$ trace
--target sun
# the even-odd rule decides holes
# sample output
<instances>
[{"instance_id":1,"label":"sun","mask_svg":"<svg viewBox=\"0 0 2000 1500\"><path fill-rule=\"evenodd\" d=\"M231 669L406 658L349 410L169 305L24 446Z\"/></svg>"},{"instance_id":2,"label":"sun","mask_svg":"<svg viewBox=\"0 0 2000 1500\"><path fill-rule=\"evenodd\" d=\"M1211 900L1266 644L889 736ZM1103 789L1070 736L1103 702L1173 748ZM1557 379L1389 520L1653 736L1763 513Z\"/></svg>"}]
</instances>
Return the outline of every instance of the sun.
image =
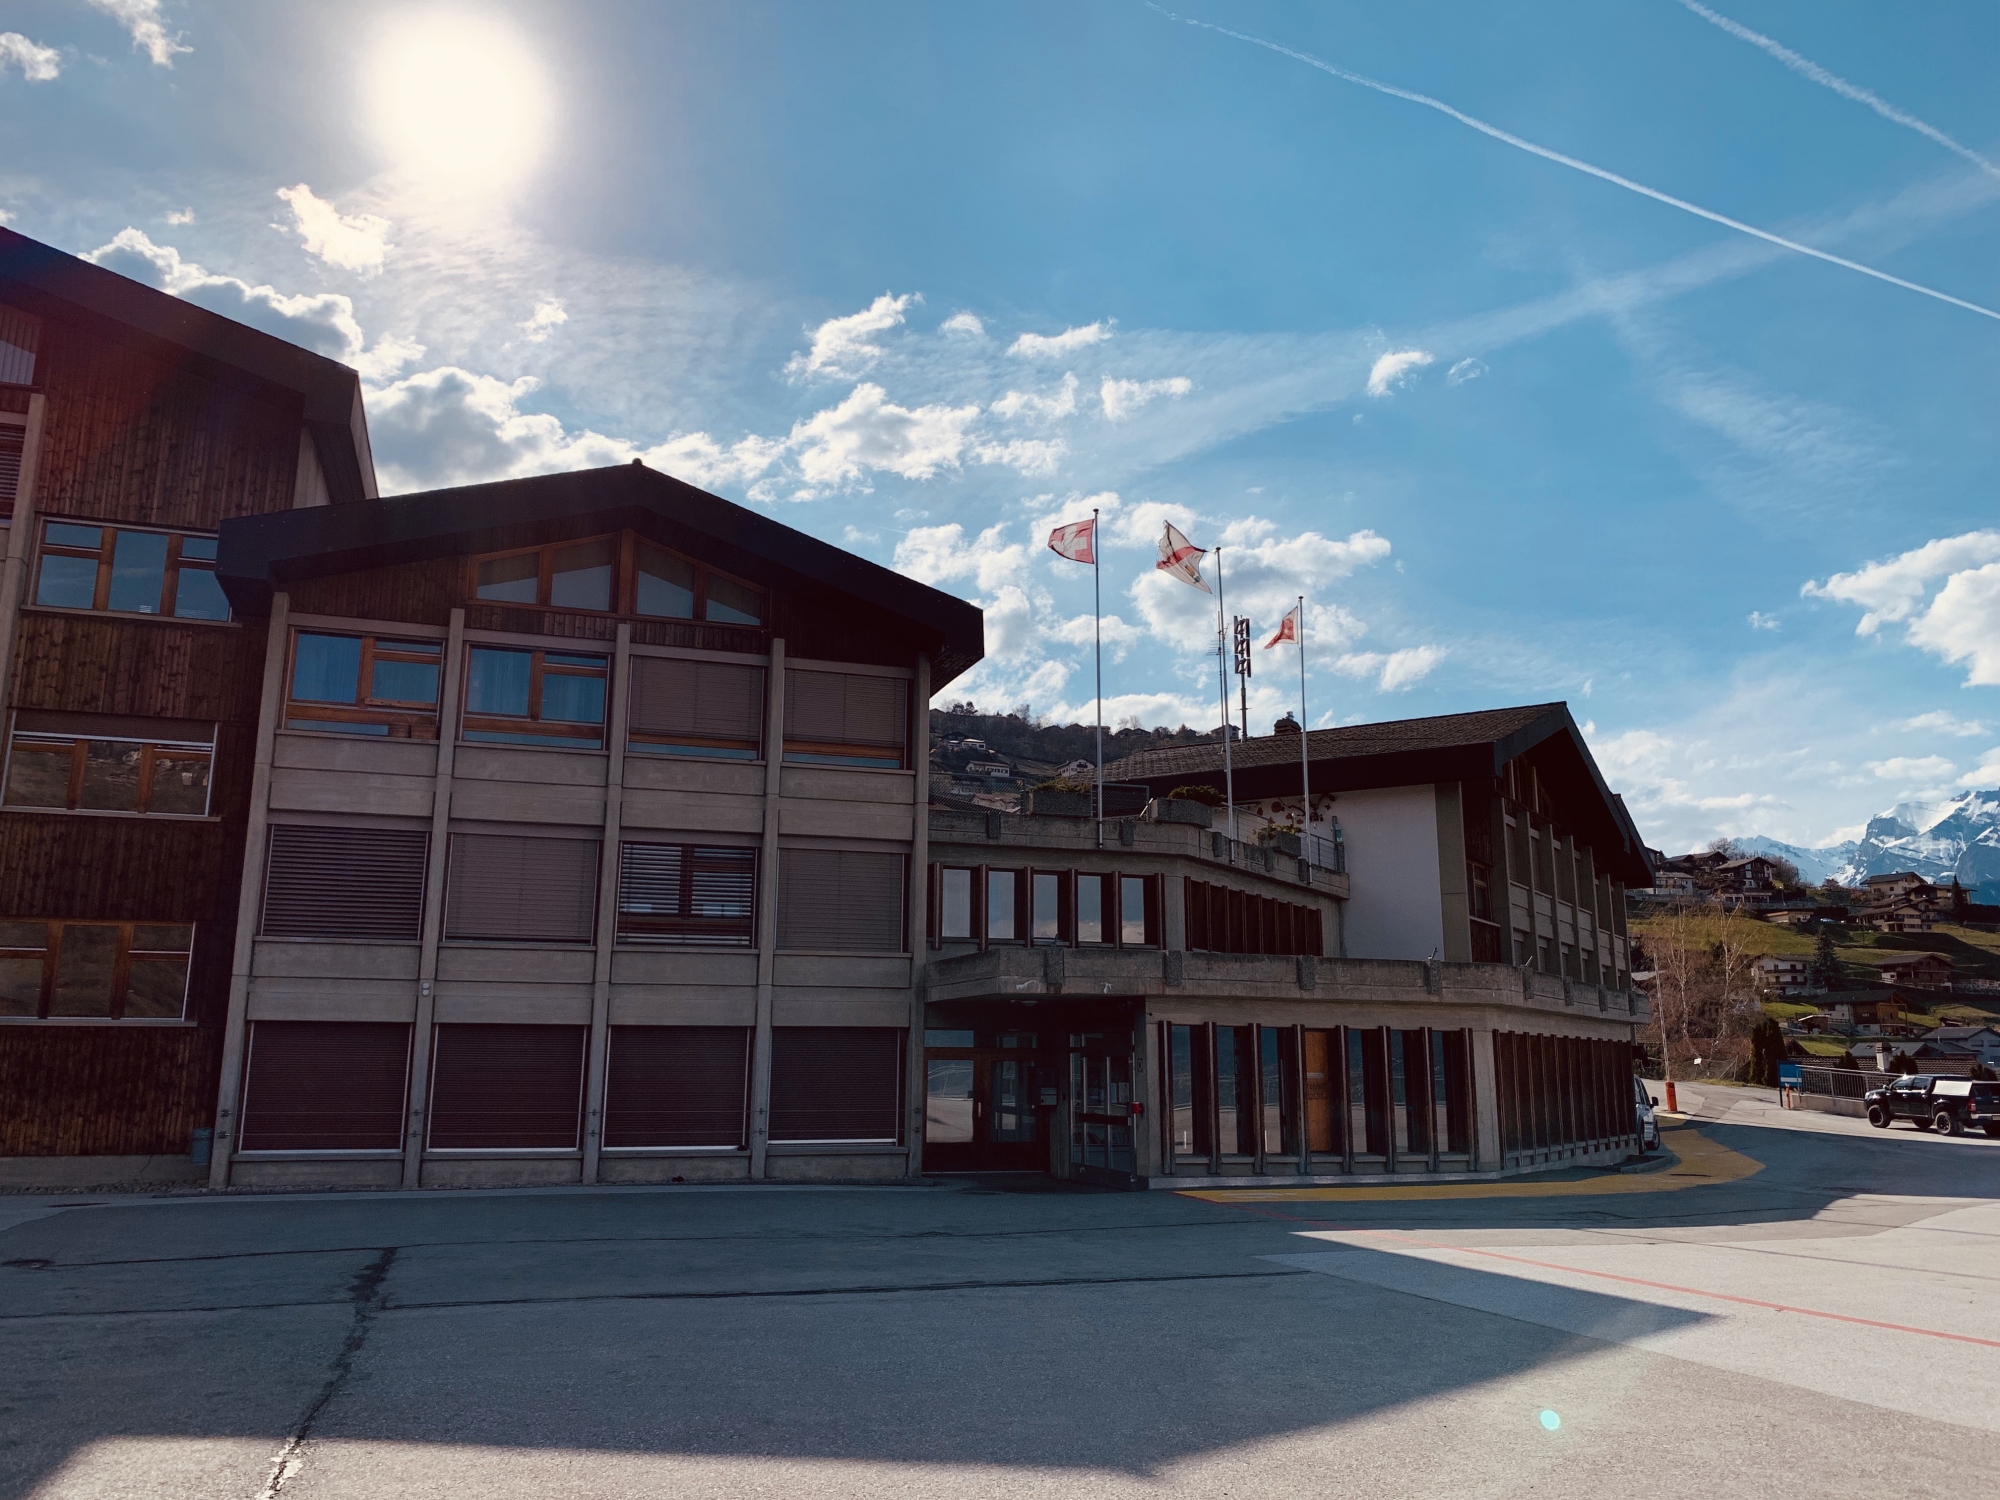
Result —
<instances>
[{"instance_id":1,"label":"sun","mask_svg":"<svg viewBox=\"0 0 2000 1500\"><path fill-rule=\"evenodd\" d=\"M399 19L384 30L366 76L368 114L380 142L403 170L436 186L469 192L489 192L509 184L535 163L547 139L551 110L544 68L524 37L505 23L457 10Z\"/></svg>"}]
</instances>

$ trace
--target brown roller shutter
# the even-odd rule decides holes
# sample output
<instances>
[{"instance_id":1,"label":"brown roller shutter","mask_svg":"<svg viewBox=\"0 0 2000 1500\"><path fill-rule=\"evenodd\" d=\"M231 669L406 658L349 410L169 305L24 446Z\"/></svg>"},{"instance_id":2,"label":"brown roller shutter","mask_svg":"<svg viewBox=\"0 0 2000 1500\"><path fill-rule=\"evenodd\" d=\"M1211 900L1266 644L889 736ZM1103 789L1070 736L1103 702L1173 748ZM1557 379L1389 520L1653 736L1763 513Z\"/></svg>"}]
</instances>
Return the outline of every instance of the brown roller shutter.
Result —
<instances>
[{"instance_id":1,"label":"brown roller shutter","mask_svg":"<svg viewBox=\"0 0 2000 1500\"><path fill-rule=\"evenodd\" d=\"M603 1143L606 1147L740 1147L745 1144L750 1030L742 1027L613 1026L610 1030Z\"/></svg>"},{"instance_id":2,"label":"brown roller shutter","mask_svg":"<svg viewBox=\"0 0 2000 1500\"><path fill-rule=\"evenodd\" d=\"M786 673L785 731L788 740L868 748L890 748L900 753L907 738L909 681L899 678L790 669Z\"/></svg>"},{"instance_id":3,"label":"brown roller shutter","mask_svg":"<svg viewBox=\"0 0 2000 1500\"><path fill-rule=\"evenodd\" d=\"M428 832L276 825L271 827L261 932L264 936L349 938L412 942L420 940Z\"/></svg>"},{"instance_id":4,"label":"brown roller shutter","mask_svg":"<svg viewBox=\"0 0 2000 1500\"><path fill-rule=\"evenodd\" d=\"M906 856L901 854L817 849L784 849L780 851L780 878L777 946L786 951L898 953L904 951Z\"/></svg>"},{"instance_id":5,"label":"brown roller shutter","mask_svg":"<svg viewBox=\"0 0 2000 1500\"><path fill-rule=\"evenodd\" d=\"M411 1027L404 1023L257 1021L249 1029L239 1146L244 1151L333 1150L393 1150L401 1148Z\"/></svg>"},{"instance_id":6,"label":"brown roller shutter","mask_svg":"<svg viewBox=\"0 0 2000 1500\"><path fill-rule=\"evenodd\" d=\"M764 699L764 671L760 668L736 664L639 656L632 661L631 732L668 739L685 736L698 740L748 741L754 744L761 740Z\"/></svg>"},{"instance_id":7,"label":"brown roller shutter","mask_svg":"<svg viewBox=\"0 0 2000 1500\"><path fill-rule=\"evenodd\" d=\"M431 1096L429 1146L434 1149L577 1149L587 1026L449 1024L436 1027Z\"/></svg>"},{"instance_id":8,"label":"brown roller shutter","mask_svg":"<svg viewBox=\"0 0 2000 1500\"><path fill-rule=\"evenodd\" d=\"M594 936L600 842L516 836L459 834L451 837L445 935L448 939L588 943Z\"/></svg>"},{"instance_id":9,"label":"brown roller shutter","mask_svg":"<svg viewBox=\"0 0 2000 1500\"><path fill-rule=\"evenodd\" d=\"M779 1141L900 1142L901 1124L903 1030L886 1028L782 1027L774 1029L771 1075L770 1139Z\"/></svg>"}]
</instances>

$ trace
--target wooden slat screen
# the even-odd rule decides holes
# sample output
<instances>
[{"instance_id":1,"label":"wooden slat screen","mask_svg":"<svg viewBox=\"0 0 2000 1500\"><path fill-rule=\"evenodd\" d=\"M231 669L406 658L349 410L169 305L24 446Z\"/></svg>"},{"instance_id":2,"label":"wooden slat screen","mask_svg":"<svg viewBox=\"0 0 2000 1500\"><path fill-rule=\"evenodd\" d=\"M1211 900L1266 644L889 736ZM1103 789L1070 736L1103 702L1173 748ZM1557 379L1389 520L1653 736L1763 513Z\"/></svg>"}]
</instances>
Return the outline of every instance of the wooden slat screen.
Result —
<instances>
[{"instance_id":1,"label":"wooden slat screen","mask_svg":"<svg viewBox=\"0 0 2000 1500\"><path fill-rule=\"evenodd\" d=\"M432 1149L574 1149L578 1147L587 1026L447 1024L436 1027L428 1142Z\"/></svg>"},{"instance_id":2,"label":"wooden slat screen","mask_svg":"<svg viewBox=\"0 0 2000 1500\"><path fill-rule=\"evenodd\" d=\"M17 499L24 455L25 428L8 424L0 426L0 519L11 518Z\"/></svg>"},{"instance_id":3,"label":"wooden slat screen","mask_svg":"<svg viewBox=\"0 0 2000 1500\"><path fill-rule=\"evenodd\" d=\"M256 1021L250 1028L239 1144L241 1150L392 1150L401 1148L411 1027L405 1023Z\"/></svg>"},{"instance_id":4,"label":"wooden slat screen","mask_svg":"<svg viewBox=\"0 0 2000 1500\"><path fill-rule=\"evenodd\" d=\"M909 682L902 678L796 669L786 670L785 731L787 740L860 747L888 747L900 752L907 738Z\"/></svg>"},{"instance_id":5,"label":"wooden slat screen","mask_svg":"<svg viewBox=\"0 0 2000 1500\"><path fill-rule=\"evenodd\" d=\"M587 943L594 937L600 841L501 835L454 834L451 839L445 930L447 939Z\"/></svg>"},{"instance_id":6,"label":"wooden slat screen","mask_svg":"<svg viewBox=\"0 0 2000 1500\"><path fill-rule=\"evenodd\" d=\"M902 1030L889 1028L779 1027L772 1032L770 1140L784 1141L899 1142L902 1138Z\"/></svg>"},{"instance_id":7,"label":"wooden slat screen","mask_svg":"<svg viewBox=\"0 0 2000 1500\"><path fill-rule=\"evenodd\" d=\"M746 1142L750 1029L745 1027L629 1026L611 1027L607 1065L603 1144L607 1147L742 1147Z\"/></svg>"},{"instance_id":8,"label":"wooden slat screen","mask_svg":"<svg viewBox=\"0 0 2000 1500\"><path fill-rule=\"evenodd\" d=\"M636 656L632 661L630 733L670 741L682 737L700 741L747 742L754 747L761 742L764 707L764 670L749 665Z\"/></svg>"},{"instance_id":9,"label":"wooden slat screen","mask_svg":"<svg viewBox=\"0 0 2000 1500\"><path fill-rule=\"evenodd\" d=\"M903 854L819 849L781 849L777 947L786 951L903 953L906 918L904 884L907 859Z\"/></svg>"},{"instance_id":10,"label":"wooden slat screen","mask_svg":"<svg viewBox=\"0 0 2000 1500\"><path fill-rule=\"evenodd\" d=\"M619 942L686 947L751 947L755 940L757 850L746 848L626 843L621 846L617 930Z\"/></svg>"},{"instance_id":11,"label":"wooden slat screen","mask_svg":"<svg viewBox=\"0 0 2000 1500\"><path fill-rule=\"evenodd\" d=\"M416 942L420 938L428 831L335 828L297 825L271 826L261 931L264 936L369 939L388 942Z\"/></svg>"},{"instance_id":12,"label":"wooden slat screen","mask_svg":"<svg viewBox=\"0 0 2000 1500\"><path fill-rule=\"evenodd\" d=\"M1184 880L1185 937L1190 950L1214 952L1277 955L1322 955L1322 919L1318 908L1279 900L1205 882Z\"/></svg>"}]
</instances>

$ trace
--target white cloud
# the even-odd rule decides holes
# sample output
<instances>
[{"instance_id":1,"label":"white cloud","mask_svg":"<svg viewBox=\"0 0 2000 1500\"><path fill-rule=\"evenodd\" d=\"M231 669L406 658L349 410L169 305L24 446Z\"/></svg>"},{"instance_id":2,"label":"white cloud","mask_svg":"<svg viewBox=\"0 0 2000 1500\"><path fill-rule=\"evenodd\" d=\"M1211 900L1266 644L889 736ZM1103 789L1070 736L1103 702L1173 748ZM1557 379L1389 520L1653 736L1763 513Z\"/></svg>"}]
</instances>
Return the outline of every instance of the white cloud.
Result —
<instances>
[{"instance_id":1,"label":"white cloud","mask_svg":"<svg viewBox=\"0 0 2000 1500\"><path fill-rule=\"evenodd\" d=\"M55 49L38 44L19 32L0 32L0 71L10 65L19 67L26 82L52 81L60 74L60 53Z\"/></svg>"},{"instance_id":2,"label":"white cloud","mask_svg":"<svg viewBox=\"0 0 2000 1500\"><path fill-rule=\"evenodd\" d=\"M1747 622L1753 630L1778 631L1781 627L1781 622L1778 617L1766 615L1758 611L1752 611L1747 617Z\"/></svg>"},{"instance_id":3,"label":"white cloud","mask_svg":"<svg viewBox=\"0 0 2000 1500\"><path fill-rule=\"evenodd\" d=\"M426 351L425 346L412 339L395 335L379 336L374 346L365 352L349 357L348 362L368 385L379 385L394 379L403 369L421 359Z\"/></svg>"},{"instance_id":4,"label":"white cloud","mask_svg":"<svg viewBox=\"0 0 2000 1500\"><path fill-rule=\"evenodd\" d=\"M1987 788L2000 787L2000 746L1996 746L1984 753L1979 764L1959 778L1957 784L1961 786Z\"/></svg>"},{"instance_id":5,"label":"white cloud","mask_svg":"<svg viewBox=\"0 0 2000 1500\"><path fill-rule=\"evenodd\" d=\"M1108 340L1112 335L1112 320L1101 320L1087 325L1072 327L1052 337L1023 332L1008 349L1007 354L1027 358L1055 358L1067 356L1083 348Z\"/></svg>"},{"instance_id":6,"label":"white cloud","mask_svg":"<svg viewBox=\"0 0 2000 1500\"><path fill-rule=\"evenodd\" d=\"M1379 690L1385 692L1406 690L1427 675L1446 654L1445 649L1430 644L1388 653L1349 653L1336 658L1333 664L1335 670L1343 675L1360 679L1376 677Z\"/></svg>"},{"instance_id":7,"label":"white cloud","mask_svg":"<svg viewBox=\"0 0 2000 1500\"><path fill-rule=\"evenodd\" d=\"M967 339L981 339L985 337L985 328L982 320L970 311L960 311L945 320L940 326L940 332L948 336Z\"/></svg>"},{"instance_id":8,"label":"white cloud","mask_svg":"<svg viewBox=\"0 0 2000 1500\"><path fill-rule=\"evenodd\" d=\"M1488 371L1484 362L1476 358L1466 358L1454 363L1447 372L1447 385L1456 386L1481 377Z\"/></svg>"},{"instance_id":9,"label":"white cloud","mask_svg":"<svg viewBox=\"0 0 2000 1500\"><path fill-rule=\"evenodd\" d=\"M1868 763L1868 769L1879 779L1910 783L1931 783L1950 776L1955 769L1954 763L1939 756L1919 757L1898 757Z\"/></svg>"},{"instance_id":10,"label":"white cloud","mask_svg":"<svg viewBox=\"0 0 2000 1500\"><path fill-rule=\"evenodd\" d=\"M336 268L354 271L366 277L381 272L391 247L386 237L392 227L388 220L372 214L341 215L331 203L316 196L303 181L294 187L278 189L276 195L291 207L294 221L291 229L299 235L307 252Z\"/></svg>"},{"instance_id":11,"label":"white cloud","mask_svg":"<svg viewBox=\"0 0 2000 1500\"><path fill-rule=\"evenodd\" d=\"M967 431L981 411L977 403L956 407L933 405L912 409L890 402L881 386L864 382L839 404L795 425L786 445L795 450L801 477L814 495L828 489L864 484L870 471L885 471L906 479L929 479L943 469L959 467L968 440Z\"/></svg>"},{"instance_id":12,"label":"white cloud","mask_svg":"<svg viewBox=\"0 0 2000 1500\"><path fill-rule=\"evenodd\" d=\"M1022 541L1008 541L1009 526L1003 522L984 529L973 542L966 542L963 527L956 522L938 526L914 528L905 535L894 550L893 567L920 582L935 586L957 581L972 581L980 591L991 591L1010 583L1019 583L1026 575L1029 553Z\"/></svg>"},{"instance_id":13,"label":"white cloud","mask_svg":"<svg viewBox=\"0 0 2000 1500\"><path fill-rule=\"evenodd\" d=\"M537 301L529 318L518 325L524 331L529 342L545 342L550 336L554 329L568 321L568 314L561 299L543 298Z\"/></svg>"},{"instance_id":14,"label":"white cloud","mask_svg":"<svg viewBox=\"0 0 2000 1500\"><path fill-rule=\"evenodd\" d=\"M1106 418L1111 421L1119 421L1161 396L1182 397L1192 391L1192 381L1185 376L1145 381L1106 378L1100 386L1100 398Z\"/></svg>"},{"instance_id":15,"label":"white cloud","mask_svg":"<svg viewBox=\"0 0 2000 1500\"><path fill-rule=\"evenodd\" d=\"M1941 733L1961 738L1982 736L1987 732L1987 726L1982 722L1961 720L1947 711L1937 710L1896 722L1890 728L1903 731Z\"/></svg>"},{"instance_id":16,"label":"white cloud","mask_svg":"<svg viewBox=\"0 0 2000 1500\"><path fill-rule=\"evenodd\" d=\"M810 351L792 356L784 371L793 378L852 376L878 360L885 351L871 337L903 324L908 306L922 299L919 294L892 295L884 292L864 311L828 320L810 332Z\"/></svg>"},{"instance_id":17,"label":"white cloud","mask_svg":"<svg viewBox=\"0 0 2000 1500\"><path fill-rule=\"evenodd\" d=\"M156 66L171 68L173 56L193 51L176 34L168 35L163 21L161 0L87 0L94 8L111 16L124 26L131 37L134 50L144 50Z\"/></svg>"},{"instance_id":18,"label":"white cloud","mask_svg":"<svg viewBox=\"0 0 2000 1500\"><path fill-rule=\"evenodd\" d=\"M1040 478L1054 473L1068 452L1068 445L1060 439L1015 439L999 443L982 443L973 448L973 455L981 464L995 464L1010 467L1027 477Z\"/></svg>"},{"instance_id":19,"label":"white cloud","mask_svg":"<svg viewBox=\"0 0 2000 1500\"><path fill-rule=\"evenodd\" d=\"M1962 663L1968 666L1967 685L2000 686L2000 562L1952 574L1924 614L1909 625L1908 636L1912 643L1955 665Z\"/></svg>"},{"instance_id":20,"label":"white cloud","mask_svg":"<svg viewBox=\"0 0 2000 1500\"><path fill-rule=\"evenodd\" d=\"M191 207L169 211L165 216L165 222L170 225L181 226L192 224L195 220L195 213Z\"/></svg>"},{"instance_id":21,"label":"white cloud","mask_svg":"<svg viewBox=\"0 0 2000 1500\"><path fill-rule=\"evenodd\" d=\"M1072 415L1076 410L1079 383L1074 373L1067 373L1053 396L1011 390L991 404L990 411L1005 419L1055 420Z\"/></svg>"},{"instance_id":22,"label":"white cloud","mask_svg":"<svg viewBox=\"0 0 2000 1500\"><path fill-rule=\"evenodd\" d=\"M1866 611L1856 628L1857 635L1873 635L1882 623L1907 620L1922 602L1931 581L1971 567L2000 560L2000 530L1986 529L1926 542L1923 546L1848 573L1834 574L1823 584L1809 580L1800 590L1803 597L1817 597L1860 606Z\"/></svg>"},{"instance_id":23,"label":"white cloud","mask_svg":"<svg viewBox=\"0 0 2000 1500\"><path fill-rule=\"evenodd\" d=\"M1372 365L1366 384L1367 394L1372 397L1382 397L1399 384L1411 372L1434 362L1434 355L1418 348L1383 353Z\"/></svg>"}]
</instances>

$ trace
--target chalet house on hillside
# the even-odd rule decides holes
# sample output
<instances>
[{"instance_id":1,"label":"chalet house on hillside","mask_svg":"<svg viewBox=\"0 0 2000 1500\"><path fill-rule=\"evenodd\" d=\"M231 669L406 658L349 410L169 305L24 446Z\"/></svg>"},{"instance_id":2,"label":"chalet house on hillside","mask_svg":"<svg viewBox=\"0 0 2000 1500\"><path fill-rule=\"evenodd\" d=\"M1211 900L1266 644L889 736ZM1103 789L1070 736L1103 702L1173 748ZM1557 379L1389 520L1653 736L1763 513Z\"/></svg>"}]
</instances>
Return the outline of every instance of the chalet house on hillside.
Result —
<instances>
[{"instance_id":1,"label":"chalet house on hillside","mask_svg":"<svg viewBox=\"0 0 2000 1500\"><path fill-rule=\"evenodd\" d=\"M1757 961L1758 985L1769 992L1783 994L1805 994L1815 992L1810 982L1812 965L1809 960L1790 956L1764 956Z\"/></svg>"},{"instance_id":2,"label":"chalet house on hillside","mask_svg":"<svg viewBox=\"0 0 2000 1500\"><path fill-rule=\"evenodd\" d=\"M1855 990L1830 992L1819 999L1818 1004L1831 1017L1838 1028L1847 1031L1871 1031L1899 1024L1903 1014L1913 1004L1906 996L1894 990Z\"/></svg>"},{"instance_id":3,"label":"chalet house on hillside","mask_svg":"<svg viewBox=\"0 0 2000 1500\"><path fill-rule=\"evenodd\" d=\"M1866 876L1861 883L1861 888L1872 902L1882 902L1908 897L1928 903L1935 901L1939 894L1938 888L1916 873L1907 871Z\"/></svg>"},{"instance_id":4,"label":"chalet house on hillside","mask_svg":"<svg viewBox=\"0 0 2000 1500\"><path fill-rule=\"evenodd\" d=\"M1943 1050L1968 1053L1988 1067L2000 1067L2000 1031L1990 1026L1959 1025L1938 1027L1924 1033L1923 1040Z\"/></svg>"},{"instance_id":5,"label":"chalet house on hillside","mask_svg":"<svg viewBox=\"0 0 2000 1500\"><path fill-rule=\"evenodd\" d=\"M1874 966L1883 982L1931 990L1948 990L1952 989L1953 963L1947 955L1935 953L1912 953L1896 955L1874 961Z\"/></svg>"},{"instance_id":6,"label":"chalet house on hillside","mask_svg":"<svg viewBox=\"0 0 2000 1500\"><path fill-rule=\"evenodd\" d=\"M1771 861L1762 856L1749 856L1743 858L1727 860L1713 868L1713 877L1720 888L1744 894L1767 892L1775 887L1776 871Z\"/></svg>"},{"instance_id":7,"label":"chalet house on hillside","mask_svg":"<svg viewBox=\"0 0 2000 1500\"><path fill-rule=\"evenodd\" d=\"M1881 932L1903 934L1932 932L1936 919L1935 908L1929 903L1912 899L1901 899L1888 903L1866 907L1855 914L1855 921Z\"/></svg>"}]
</instances>

